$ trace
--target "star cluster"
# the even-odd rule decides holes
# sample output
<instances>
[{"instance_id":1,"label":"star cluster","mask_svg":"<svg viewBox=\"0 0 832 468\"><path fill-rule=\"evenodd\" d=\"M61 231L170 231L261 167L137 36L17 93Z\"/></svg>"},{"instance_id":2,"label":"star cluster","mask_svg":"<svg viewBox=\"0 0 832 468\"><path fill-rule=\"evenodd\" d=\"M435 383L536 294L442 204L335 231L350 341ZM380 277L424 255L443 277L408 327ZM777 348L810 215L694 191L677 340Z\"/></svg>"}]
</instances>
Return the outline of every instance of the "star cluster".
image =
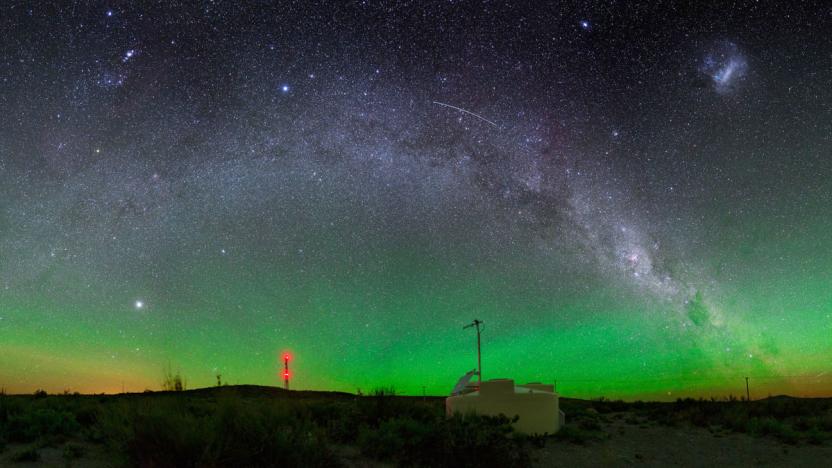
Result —
<instances>
[{"instance_id":1,"label":"star cluster","mask_svg":"<svg viewBox=\"0 0 832 468\"><path fill-rule=\"evenodd\" d=\"M193 385L211 385L218 371L232 383L276 384L281 350L292 349L298 387L352 391L386 384L414 394L424 385L439 395L475 363L471 336L460 328L474 317L484 320L484 375L558 381L561 392L578 396L670 397L732 391L749 374L773 391L816 395L832 390L832 380L824 376L832 348L832 210L832 36L832 10L810 4L788 5L789 15L755 2L690 6L687 2L634 2L604 6L581 2L519 6L511 2L308 2L275 5L233 2L85 3L12 3L1 7L0 112L0 385L12 391L77 389L95 392L155 388L167 363L179 367Z\"/></svg>"}]
</instances>

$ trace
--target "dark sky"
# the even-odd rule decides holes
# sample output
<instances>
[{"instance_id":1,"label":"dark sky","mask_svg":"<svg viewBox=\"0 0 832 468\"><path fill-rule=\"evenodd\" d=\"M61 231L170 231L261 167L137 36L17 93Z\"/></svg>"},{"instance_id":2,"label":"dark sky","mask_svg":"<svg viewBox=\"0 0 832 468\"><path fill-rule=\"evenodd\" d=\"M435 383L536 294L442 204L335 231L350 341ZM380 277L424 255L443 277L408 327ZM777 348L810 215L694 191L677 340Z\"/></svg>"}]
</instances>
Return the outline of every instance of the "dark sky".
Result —
<instances>
[{"instance_id":1,"label":"dark sky","mask_svg":"<svg viewBox=\"0 0 832 468\"><path fill-rule=\"evenodd\" d=\"M426 385L440 394L473 365L471 335L460 328L475 317L485 320L484 375L559 381L565 393L646 396L723 391L749 372L783 393L820 394L832 388L826 375L832 328L832 33L832 6L803 2L147 2L3 2L0 15L0 386L18 390L78 388L87 391L153 388L167 362L180 369L197 385L209 385L217 372L233 382L275 384L280 351L293 350L299 387L347 390L391 383L410 393Z\"/></svg>"}]
</instances>

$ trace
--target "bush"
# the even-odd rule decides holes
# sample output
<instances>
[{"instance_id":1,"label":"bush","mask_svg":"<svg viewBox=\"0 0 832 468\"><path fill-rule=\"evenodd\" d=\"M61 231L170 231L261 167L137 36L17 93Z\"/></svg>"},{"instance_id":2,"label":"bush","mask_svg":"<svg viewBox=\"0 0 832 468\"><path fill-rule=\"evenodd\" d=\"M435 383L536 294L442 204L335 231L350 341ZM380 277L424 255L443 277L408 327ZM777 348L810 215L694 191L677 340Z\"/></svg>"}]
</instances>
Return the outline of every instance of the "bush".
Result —
<instances>
[{"instance_id":1,"label":"bush","mask_svg":"<svg viewBox=\"0 0 832 468\"><path fill-rule=\"evenodd\" d=\"M63 458L68 461L76 459L83 457L84 453L84 448L81 446L73 444L65 444L63 451Z\"/></svg>"},{"instance_id":2,"label":"bush","mask_svg":"<svg viewBox=\"0 0 832 468\"><path fill-rule=\"evenodd\" d=\"M826 433L821 431L816 428L812 428L807 432L806 436L809 443L815 445L819 445L823 444L828 437Z\"/></svg>"},{"instance_id":3,"label":"bush","mask_svg":"<svg viewBox=\"0 0 832 468\"><path fill-rule=\"evenodd\" d=\"M187 389L187 383L185 378L181 376L181 373L177 371L175 374L170 367L167 367L164 372L163 380L161 385L163 390L168 391L175 391L179 392Z\"/></svg>"},{"instance_id":4,"label":"bush","mask_svg":"<svg viewBox=\"0 0 832 468\"><path fill-rule=\"evenodd\" d=\"M601 431L601 427L599 422L595 419L584 418L577 421L577 425L580 430L587 431Z\"/></svg>"},{"instance_id":5,"label":"bush","mask_svg":"<svg viewBox=\"0 0 832 468\"><path fill-rule=\"evenodd\" d=\"M381 422L378 427L364 426L358 438L358 444L363 454L371 458L394 462L399 466L528 466L531 460L526 447L528 440L522 437L514 437L510 419L504 416L491 417L470 414L465 416L457 415L447 420L442 414L431 420L415 419L407 416L394 418Z\"/></svg>"},{"instance_id":6,"label":"bush","mask_svg":"<svg viewBox=\"0 0 832 468\"><path fill-rule=\"evenodd\" d=\"M364 423L376 427L383 421L401 415L406 410L405 406L410 406L401 398L395 398L395 390L392 388L378 388L373 390L369 396L362 397L357 400L360 423Z\"/></svg>"},{"instance_id":7,"label":"bush","mask_svg":"<svg viewBox=\"0 0 832 468\"><path fill-rule=\"evenodd\" d=\"M584 445L589 442L594 441L600 441L604 439L603 433L588 431L572 425L567 425L562 427L554 436L556 440L560 440L571 443L580 445Z\"/></svg>"},{"instance_id":8,"label":"bush","mask_svg":"<svg viewBox=\"0 0 832 468\"><path fill-rule=\"evenodd\" d=\"M315 404L310 404L306 407L310 421L318 427L325 431L328 439L337 443L348 444L352 444L356 442L359 434L359 428L357 424L364 419L359 412L356 404L340 402L322 402Z\"/></svg>"},{"instance_id":9,"label":"bush","mask_svg":"<svg viewBox=\"0 0 832 468\"><path fill-rule=\"evenodd\" d=\"M14 454L11 458L12 461L19 462L36 462L40 460L40 455L34 446L20 451Z\"/></svg>"},{"instance_id":10,"label":"bush","mask_svg":"<svg viewBox=\"0 0 832 468\"><path fill-rule=\"evenodd\" d=\"M307 420L270 402L254 407L232 397L227 397L218 403L215 411L205 411L201 405L181 405L176 399L153 401L139 408L127 406L113 409L102 418L102 432L111 434L117 449L126 454L131 463L140 466L172 467L213 466L272 466L276 463L285 466L335 466L338 462L325 444L321 432Z\"/></svg>"},{"instance_id":11,"label":"bush","mask_svg":"<svg viewBox=\"0 0 832 468\"><path fill-rule=\"evenodd\" d=\"M823 431L832 432L832 414L827 414L822 417L818 417L818 428Z\"/></svg>"},{"instance_id":12,"label":"bush","mask_svg":"<svg viewBox=\"0 0 832 468\"><path fill-rule=\"evenodd\" d=\"M99 408L98 406L89 405L85 405L78 408L75 412L75 418L78 423L85 428L89 428L95 425L98 420Z\"/></svg>"},{"instance_id":13,"label":"bush","mask_svg":"<svg viewBox=\"0 0 832 468\"><path fill-rule=\"evenodd\" d=\"M22 412L9 416L6 425L6 435L10 441L24 443L31 442L41 437L54 436L72 436L79 432L80 426L72 414L66 411L60 411L48 408L31 409L26 412Z\"/></svg>"},{"instance_id":14,"label":"bush","mask_svg":"<svg viewBox=\"0 0 832 468\"><path fill-rule=\"evenodd\" d=\"M799 441L799 434L786 424L771 417L764 418L751 418L748 422L748 432L753 435L772 436L786 443L795 444Z\"/></svg>"},{"instance_id":15,"label":"bush","mask_svg":"<svg viewBox=\"0 0 832 468\"><path fill-rule=\"evenodd\" d=\"M444 420L445 435L443 439L447 445L447 465L458 466L529 466L531 462L529 454L525 446L525 440L521 437L514 437L511 421L505 416L491 416L469 415L463 417L458 414L451 418Z\"/></svg>"},{"instance_id":16,"label":"bush","mask_svg":"<svg viewBox=\"0 0 832 468\"><path fill-rule=\"evenodd\" d=\"M366 426L361 428L358 438L358 444L362 453L372 458L386 460L399 459L406 464L413 463L415 459L410 457L419 455L428 440L436 436L436 431L429 427L411 419L397 418L382 422L378 428Z\"/></svg>"},{"instance_id":17,"label":"bush","mask_svg":"<svg viewBox=\"0 0 832 468\"><path fill-rule=\"evenodd\" d=\"M600 413L606 413L626 411L631 405L621 400L611 400L601 397L597 400L592 402L592 407Z\"/></svg>"}]
</instances>

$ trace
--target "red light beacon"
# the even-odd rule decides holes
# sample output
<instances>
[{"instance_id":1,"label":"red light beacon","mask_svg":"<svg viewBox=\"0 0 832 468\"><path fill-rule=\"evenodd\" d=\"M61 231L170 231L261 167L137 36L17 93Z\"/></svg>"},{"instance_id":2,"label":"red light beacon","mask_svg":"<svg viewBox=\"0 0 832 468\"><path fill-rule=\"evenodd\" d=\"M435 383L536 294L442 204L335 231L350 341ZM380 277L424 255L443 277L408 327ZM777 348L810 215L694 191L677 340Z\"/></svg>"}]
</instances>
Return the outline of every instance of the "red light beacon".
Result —
<instances>
[{"instance_id":1,"label":"red light beacon","mask_svg":"<svg viewBox=\"0 0 832 468\"><path fill-rule=\"evenodd\" d=\"M283 374L284 386L285 390L289 390L289 363L291 356L289 352L284 352L283 355L284 367Z\"/></svg>"}]
</instances>

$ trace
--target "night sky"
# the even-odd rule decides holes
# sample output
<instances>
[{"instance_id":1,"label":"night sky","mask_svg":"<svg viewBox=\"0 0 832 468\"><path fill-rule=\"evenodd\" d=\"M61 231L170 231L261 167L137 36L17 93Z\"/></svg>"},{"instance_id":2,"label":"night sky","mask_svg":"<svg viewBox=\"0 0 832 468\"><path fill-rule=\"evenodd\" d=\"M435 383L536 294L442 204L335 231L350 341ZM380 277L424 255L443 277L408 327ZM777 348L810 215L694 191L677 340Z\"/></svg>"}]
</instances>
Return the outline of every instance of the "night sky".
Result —
<instances>
[{"instance_id":1,"label":"night sky","mask_svg":"<svg viewBox=\"0 0 832 468\"><path fill-rule=\"evenodd\" d=\"M282 385L278 368L282 351L293 352L293 388L351 391L390 384L405 394L447 394L459 376L476 366L475 333L462 325L483 319L483 376L552 382L565 396L642 398L742 394L749 375L753 394L829 395L832 385L832 7L801 2L484 2L464 1L114 2L2 2L0 13L0 386L10 392L52 391L110 392L159 389L165 366L181 371L191 387L213 385L218 373L231 384Z\"/></svg>"}]
</instances>

